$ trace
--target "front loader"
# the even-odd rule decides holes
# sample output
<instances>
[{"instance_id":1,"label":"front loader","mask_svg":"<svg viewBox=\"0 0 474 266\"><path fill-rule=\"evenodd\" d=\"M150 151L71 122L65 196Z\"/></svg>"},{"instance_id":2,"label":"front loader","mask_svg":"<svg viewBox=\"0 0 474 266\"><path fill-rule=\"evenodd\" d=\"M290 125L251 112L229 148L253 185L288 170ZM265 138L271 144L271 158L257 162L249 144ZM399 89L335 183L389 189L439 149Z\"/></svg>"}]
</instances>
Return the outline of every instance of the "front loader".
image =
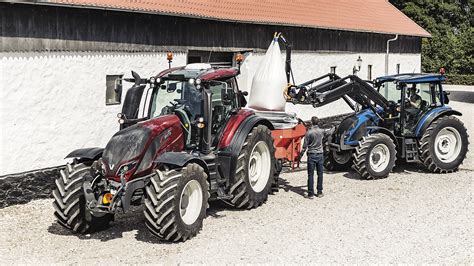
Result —
<instances>
[{"instance_id":1,"label":"front loader","mask_svg":"<svg viewBox=\"0 0 474 266\"><path fill-rule=\"evenodd\" d=\"M273 124L248 109L242 109L244 93L239 90L236 80L239 68L215 68L208 64L192 64L182 67L170 68L148 79L143 79L133 71L133 78L126 80L135 83L127 92L122 111L119 115L120 129L110 140L105 148L78 149L66 156L73 159L73 163L67 165L56 180L56 188L53 192L55 215L61 225L78 233L86 233L106 228L117 212L127 212L132 205L144 205L144 214L147 226L152 233L160 239L172 241L183 241L195 236L202 227L209 200L223 200L237 208L249 209L257 207L264 203L277 180L275 150L271 133Z\"/></svg>"}]
</instances>

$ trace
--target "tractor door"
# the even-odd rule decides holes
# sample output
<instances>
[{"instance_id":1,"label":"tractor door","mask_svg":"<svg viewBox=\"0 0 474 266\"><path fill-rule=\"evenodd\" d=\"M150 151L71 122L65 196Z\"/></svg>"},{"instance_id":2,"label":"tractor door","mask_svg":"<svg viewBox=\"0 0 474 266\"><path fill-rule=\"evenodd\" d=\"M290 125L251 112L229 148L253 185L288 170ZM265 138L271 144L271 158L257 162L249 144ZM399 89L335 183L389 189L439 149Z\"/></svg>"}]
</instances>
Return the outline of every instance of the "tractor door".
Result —
<instances>
[{"instance_id":1,"label":"tractor door","mask_svg":"<svg viewBox=\"0 0 474 266\"><path fill-rule=\"evenodd\" d=\"M229 119L233 110L239 107L238 104L236 94L237 96L237 89L236 85L235 78L231 78L223 81L211 81L209 84L209 88L212 93L212 127L211 131L212 139L212 147L215 147L217 145L220 134L224 127L226 123Z\"/></svg>"},{"instance_id":2,"label":"tractor door","mask_svg":"<svg viewBox=\"0 0 474 266\"><path fill-rule=\"evenodd\" d=\"M441 95L440 90L440 83L435 82L433 83L420 83L406 84L404 92L405 99L402 113L404 113L403 118L403 135L408 136L414 136L416 127L422 118L432 109L439 106L442 106L443 104L440 98Z\"/></svg>"}]
</instances>

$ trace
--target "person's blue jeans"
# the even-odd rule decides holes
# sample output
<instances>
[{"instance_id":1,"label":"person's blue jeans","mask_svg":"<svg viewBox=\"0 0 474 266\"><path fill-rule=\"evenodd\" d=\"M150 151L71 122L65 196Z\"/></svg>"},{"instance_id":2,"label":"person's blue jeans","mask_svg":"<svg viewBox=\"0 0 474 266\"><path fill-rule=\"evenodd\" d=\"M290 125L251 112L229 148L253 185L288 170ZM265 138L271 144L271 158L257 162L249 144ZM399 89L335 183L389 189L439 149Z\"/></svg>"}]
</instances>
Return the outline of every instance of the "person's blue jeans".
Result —
<instances>
[{"instance_id":1,"label":"person's blue jeans","mask_svg":"<svg viewBox=\"0 0 474 266\"><path fill-rule=\"evenodd\" d=\"M312 153L308 154L307 162L308 180L308 195L314 195L314 172L316 169L317 173L317 190L318 192L322 192L323 188L323 169L324 157L322 153Z\"/></svg>"}]
</instances>

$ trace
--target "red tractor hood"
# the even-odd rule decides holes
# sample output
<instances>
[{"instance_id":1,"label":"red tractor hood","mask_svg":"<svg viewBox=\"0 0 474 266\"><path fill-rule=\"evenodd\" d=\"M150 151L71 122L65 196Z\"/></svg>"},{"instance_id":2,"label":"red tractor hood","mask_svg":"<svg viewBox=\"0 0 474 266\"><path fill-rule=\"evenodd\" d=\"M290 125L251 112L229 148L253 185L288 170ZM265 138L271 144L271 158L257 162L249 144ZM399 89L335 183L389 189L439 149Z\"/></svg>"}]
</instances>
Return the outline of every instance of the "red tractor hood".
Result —
<instances>
[{"instance_id":1,"label":"red tractor hood","mask_svg":"<svg viewBox=\"0 0 474 266\"><path fill-rule=\"evenodd\" d=\"M165 115L136 124L119 131L111 138L104 150L103 159L105 174L107 178L119 181L122 174L127 181L136 173L148 171L152 164L152 162L158 153L173 144L172 148L182 148L183 143L182 130L177 116L173 115Z\"/></svg>"}]
</instances>

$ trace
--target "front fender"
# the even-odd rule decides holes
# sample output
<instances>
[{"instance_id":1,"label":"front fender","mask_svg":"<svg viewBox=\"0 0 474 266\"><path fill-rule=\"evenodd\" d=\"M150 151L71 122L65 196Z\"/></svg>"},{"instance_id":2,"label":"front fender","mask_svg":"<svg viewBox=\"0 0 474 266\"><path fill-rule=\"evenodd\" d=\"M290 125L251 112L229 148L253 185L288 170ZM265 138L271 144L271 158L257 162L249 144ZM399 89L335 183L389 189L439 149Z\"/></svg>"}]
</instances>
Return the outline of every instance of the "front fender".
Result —
<instances>
[{"instance_id":1,"label":"front fender","mask_svg":"<svg viewBox=\"0 0 474 266\"><path fill-rule=\"evenodd\" d=\"M173 165L175 166L182 167L190 163L196 163L203 167L206 173L209 175L209 171L206 162L199 157L193 155L188 153L182 152L165 152L157 158L154 162L157 164Z\"/></svg>"},{"instance_id":2,"label":"front fender","mask_svg":"<svg viewBox=\"0 0 474 266\"><path fill-rule=\"evenodd\" d=\"M463 114L458 111L454 110L449 107L445 106L441 107L439 107L432 110L425 114L418 124L415 133L416 137L421 137L422 135L432 122L443 116L448 116L452 115L461 116Z\"/></svg>"},{"instance_id":3,"label":"front fender","mask_svg":"<svg viewBox=\"0 0 474 266\"><path fill-rule=\"evenodd\" d=\"M94 160L98 159L101 157L104 150L104 148L101 148L96 147L92 148L88 148L78 149L73 151L66 156L65 159L68 158L76 158Z\"/></svg>"}]
</instances>

